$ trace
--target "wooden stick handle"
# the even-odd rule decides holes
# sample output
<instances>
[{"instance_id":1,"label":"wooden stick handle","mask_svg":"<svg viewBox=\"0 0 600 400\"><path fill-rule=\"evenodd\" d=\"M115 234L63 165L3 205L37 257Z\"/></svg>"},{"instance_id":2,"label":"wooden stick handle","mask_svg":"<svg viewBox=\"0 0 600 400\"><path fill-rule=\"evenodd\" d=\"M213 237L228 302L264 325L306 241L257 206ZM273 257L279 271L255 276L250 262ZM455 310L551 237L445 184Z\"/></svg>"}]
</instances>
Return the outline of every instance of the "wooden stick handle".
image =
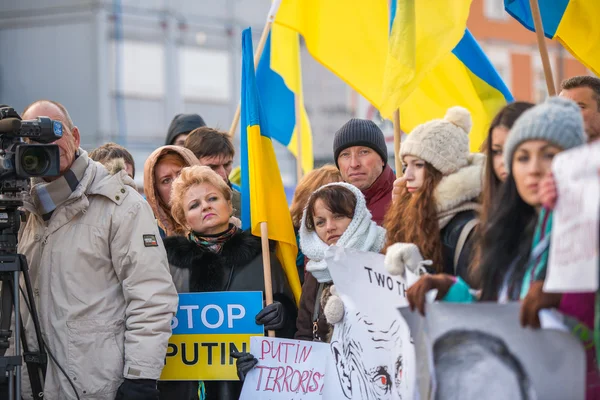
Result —
<instances>
[{"instance_id":1,"label":"wooden stick handle","mask_svg":"<svg viewBox=\"0 0 600 400\"><path fill-rule=\"evenodd\" d=\"M270 251L268 235L268 229L267 222L260 222L261 233L262 255L263 262L264 278L265 293L266 305L272 304L273 302L272 277L271 272ZM269 329L268 334L269 337L275 337L275 332Z\"/></svg>"},{"instance_id":2,"label":"wooden stick handle","mask_svg":"<svg viewBox=\"0 0 600 400\"><path fill-rule=\"evenodd\" d=\"M402 176L402 161L399 154L401 145L401 140L400 117L400 111L398 108L394 113L393 117L394 139L394 157L395 161L396 177L398 178Z\"/></svg>"},{"instance_id":3,"label":"wooden stick handle","mask_svg":"<svg viewBox=\"0 0 600 400\"><path fill-rule=\"evenodd\" d=\"M534 22L534 26L537 38L538 46L541 56L544 73L549 95L554 96L556 95L556 91L552 73L551 65L545 39L542 19L539 7L538 0L529 0L532 15Z\"/></svg>"},{"instance_id":4,"label":"wooden stick handle","mask_svg":"<svg viewBox=\"0 0 600 400\"><path fill-rule=\"evenodd\" d=\"M295 103L295 114L296 124L295 131L296 129L297 149L296 165L297 179L297 183L299 183L303 176L302 159L302 133L301 129L302 125L302 117L300 97L299 94L296 93L294 97Z\"/></svg>"}]
</instances>

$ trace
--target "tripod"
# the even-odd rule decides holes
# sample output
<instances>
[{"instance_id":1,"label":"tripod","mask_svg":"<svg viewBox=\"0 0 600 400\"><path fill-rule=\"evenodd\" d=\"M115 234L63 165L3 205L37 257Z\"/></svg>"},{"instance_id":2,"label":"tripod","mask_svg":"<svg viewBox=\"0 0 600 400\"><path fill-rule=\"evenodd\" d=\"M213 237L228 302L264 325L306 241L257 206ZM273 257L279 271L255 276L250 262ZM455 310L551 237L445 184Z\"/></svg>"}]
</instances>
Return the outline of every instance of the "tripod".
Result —
<instances>
[{"instance_id":1,"label":"tripod","mask_svg":"<svg viewBox=\"0 0 600 400\"><path fill-rule=\"evenodd\" d=\"M17 235L20 224L20 213L17 208L23 203L15 199L0 199L0 269L1 293L0 338L0 395L2 390L2 385L8 388L8 400L21 400L21 368L22 362L21 347L18 340L21 339L24 359L26 363L34 398L43 399L43 382L46 371L47 358L30 280L26 257L16 253L17 245ZM39 350L35 351L29 351L24 328L21 318L20 295L20 276L21 272L23 276L27 295L26 303L33 321ZM12 312L14 308L14 356L4 356L10 345Z\"/></svg>"}]
</instances>

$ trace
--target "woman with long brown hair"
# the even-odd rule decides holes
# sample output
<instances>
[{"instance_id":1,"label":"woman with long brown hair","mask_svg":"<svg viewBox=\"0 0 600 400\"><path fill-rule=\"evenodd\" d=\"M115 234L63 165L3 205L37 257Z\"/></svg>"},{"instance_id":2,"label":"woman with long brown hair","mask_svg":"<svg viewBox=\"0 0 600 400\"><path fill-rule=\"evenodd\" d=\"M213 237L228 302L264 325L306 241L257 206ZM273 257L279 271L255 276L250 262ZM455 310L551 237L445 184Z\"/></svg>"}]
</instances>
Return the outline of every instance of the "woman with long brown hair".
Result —
<instances>
[{"instance_id":1,"label":"woman with long brown hair","mask_svg":"<svg viewBox=\"0 0 600 400\"><path fill-rule=\"evenodd\" d=\"M431 272L444 272L466 278L474 241L473 229L477 223L476 214L480 207L477 200L481 193L484 155L469 153L469 133L471 126L471 114L461 106L449 109L444 119L430 121L415 128L402 145L400 153L404 169L401 192L387 212L384 223L387 232L386 263L391 274L401 274L405 266L404 262L416 251L415 246L406 246L413 243L424 258L432 261Z\"/></svg>"},{"instance_id":2,"label":"woman with long brown hair","mask_svg":"<svg viewBox=\"0 0 600 400\"><path fill-rule=\"evenodd\" d=\"M481 217L482 225L488 220L487 216L492 204L493 199L498 198L501 184L505 181L508 174L505 167L503 154L505 141L511 128L524 111L535 106L531 103L518 101L509 104L501 109L491 122L487 138L482 147L482 150L487 157L485 167L484 186L483 184Z\"/></svg>"},{"instance_id":3,"label":"woman with long brown hair","mask_svg":"<svg viewBox=\"0 0 600 400\"><path fill-rule=\"evenodd\" d=\"M504 159L504 145L509 133L517 119L527 110L535 105L528 102L517 101L509 104L501 109L491 122L487 138L482 146L482 150L486 156L482 197L482 205L479 217L480 221L477 230L481 229L486 226L490 218L490 211L493 205L493 202L499 198L501 185L506 179L508 174ZM481 262L482 242L480 239L476 246L470 268L469 277L472 283L476 286L480 279L479 268Z\"/></svg>"}]
</instances>

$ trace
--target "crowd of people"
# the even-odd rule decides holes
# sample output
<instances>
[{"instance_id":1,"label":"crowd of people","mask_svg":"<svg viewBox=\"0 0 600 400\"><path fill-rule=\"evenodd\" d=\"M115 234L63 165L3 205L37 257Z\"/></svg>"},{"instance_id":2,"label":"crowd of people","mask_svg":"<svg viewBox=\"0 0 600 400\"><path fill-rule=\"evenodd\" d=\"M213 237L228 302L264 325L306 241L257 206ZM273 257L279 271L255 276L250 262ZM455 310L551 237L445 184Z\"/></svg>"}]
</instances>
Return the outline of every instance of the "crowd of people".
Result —
<instances>
[{"instance_id":1,"label":"crowd of people","mask_svg":"<svg viewBox=\"0 0 600 400\"><path fill-rule=\"evenodd\" d=\"M160 382L173 317L177 310L178 292L265 291L261 240L240 228L241 191L229 179L236 150L227 133L208 127L199 115L177 114L169 127L166 143L150 155L144 164L144 197L134 188L135 163L128 150L110 142L88 153L80 147L80 133L66 109L58 102L40 99L23 110L23 120L46 116L63 123L63 137L56 142L60 150L60 177L33 180L23 206L26 219L19 234L18 251L27 257L46 348L54 354L45 374L44 396L48 399L238 399L244 375L258 363L250 353L235 353L240 381ZM406 293L411 307L425 314L426 292L437 288L437 300L461 302L522 301L522 325L539 328L538 312L543 308L556 308L594 330L595 293L550 294L543 291L553 208L557 194L550 168L555 154L600 139L600 79L583 75L566 80L559 95L537 105L523 102L508 103L491 122L488 137L479 154L470 152L471 115L462 107L450 108L443 119L429 121L415 128L402 144L399 155L403 168L400 179L388 164L388 152L383 133L371 120L351 119L335 133L332 154L335 165L325 165L305 175L297 186L290 211L299 246L297 268L303 289L298 307L283 269L273 251L271 259L274 301L256 315L256 322L279 337L328 342L345 309L326 266L325 251L331 245L384 254L389 273L402 275L407 268L422 276ZM594 348L587 348L587 399L600 398L600 376ZM28 309L21 309L29 349L39 346ZM34 398L24 369L25 398Z\"/></svg>"}]
</instances>

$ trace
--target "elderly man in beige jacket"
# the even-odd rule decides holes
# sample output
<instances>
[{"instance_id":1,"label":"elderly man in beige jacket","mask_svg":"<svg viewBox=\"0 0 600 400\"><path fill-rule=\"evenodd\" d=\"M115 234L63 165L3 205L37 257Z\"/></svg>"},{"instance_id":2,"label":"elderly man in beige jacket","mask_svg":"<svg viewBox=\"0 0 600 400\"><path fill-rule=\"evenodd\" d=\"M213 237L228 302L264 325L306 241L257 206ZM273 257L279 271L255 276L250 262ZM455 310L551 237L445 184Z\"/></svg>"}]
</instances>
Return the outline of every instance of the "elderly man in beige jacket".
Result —
<instances>
[{"instance_id":1,"label":"elderly man in beige jacket","mask_svg":"<svg viewBox=\"0 0 600 400\"><path fill-rule=\"evenodd\" d=\"M80 135L64 107L59 103L43 100L28 106L21 117L28 120L43 115L63 123L63 137L56 142L60 151L60 176L51 180L33 179L31 191L23 203L28 217L19 234L18 251L27 258L44 340L58 362L49 359L44 384L44 395L47 400L72 399L81 398L103 400L125 399L130 400L158 399L156 381L161 374L171 330L171 321L178 304L178 297L170 275L165 251L150 206L137 192L131 179L124 171L111 176L102 165L88 158L87 153L79 147ZM38 347L32 320L26 312L22 312L28 345L34 349ZM25 376L23 398L33 398L28 380Z\"/></svg>"}]
</instances>

